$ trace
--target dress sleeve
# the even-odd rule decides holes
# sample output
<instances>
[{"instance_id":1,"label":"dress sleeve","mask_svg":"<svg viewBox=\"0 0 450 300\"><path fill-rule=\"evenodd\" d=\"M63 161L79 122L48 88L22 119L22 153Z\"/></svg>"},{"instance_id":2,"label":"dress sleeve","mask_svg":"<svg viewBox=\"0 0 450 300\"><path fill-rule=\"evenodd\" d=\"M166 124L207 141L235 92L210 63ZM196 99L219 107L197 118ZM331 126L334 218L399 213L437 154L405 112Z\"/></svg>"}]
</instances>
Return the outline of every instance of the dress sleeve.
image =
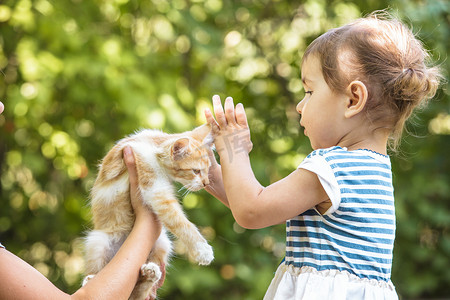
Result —
<instances>
[{"instance_id":1,"label":"dress sleeve","mask_svg":"<svg viewBox=\"0 0 450 300\"><path fill-rule=\"evenodd\" d=\"M5 248L1 243L0 244L0 248Z\"/></svg>"},{"instance_id":2,"label":"dress sleeve","mask_svg":"<svg viewBox=\"0 0 450 300\"><path fill-rule=\"evenodd\" d=\"M340 190L339 186L333 171L331 167L327 162L323 156L319 155L310 155L300 164L298 168L302 168L314 173L318 176L319 180L328 196L331 202L331 207L322 215L327 215L331 214L337 210L340 204L341 199Z\"/></svg>"}]
</instances>

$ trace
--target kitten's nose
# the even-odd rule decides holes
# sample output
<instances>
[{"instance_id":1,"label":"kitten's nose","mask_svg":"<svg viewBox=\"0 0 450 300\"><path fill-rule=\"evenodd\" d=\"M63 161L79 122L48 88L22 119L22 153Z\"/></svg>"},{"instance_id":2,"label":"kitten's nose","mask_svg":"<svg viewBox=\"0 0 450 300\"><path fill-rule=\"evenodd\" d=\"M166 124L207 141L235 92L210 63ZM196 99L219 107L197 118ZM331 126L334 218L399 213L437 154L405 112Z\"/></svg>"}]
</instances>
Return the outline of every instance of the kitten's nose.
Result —
<instances>
[{"instance_id":1,"label":"kitten's nose","mask_svg":"<svg viewBox=\"0 0 450 300\"><path fill-rule=\"evenodd\" d=\"M203 185L205 188L208 184L209 186L209 180L210 179L206 178L202 180Z\"/></svg>"}]
</instances>

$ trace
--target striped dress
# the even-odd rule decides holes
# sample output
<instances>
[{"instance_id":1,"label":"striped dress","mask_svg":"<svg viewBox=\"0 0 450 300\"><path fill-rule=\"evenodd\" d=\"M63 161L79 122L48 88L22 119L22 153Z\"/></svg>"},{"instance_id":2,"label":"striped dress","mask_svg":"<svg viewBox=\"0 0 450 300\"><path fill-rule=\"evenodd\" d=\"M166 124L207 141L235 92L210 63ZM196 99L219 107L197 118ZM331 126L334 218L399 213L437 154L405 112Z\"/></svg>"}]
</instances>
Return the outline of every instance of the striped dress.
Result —
<instances>
[{"instance_id":1,"label":"striped dress","mask_svg":"<svg viewBox=\"0 0 450 300\"><path fill-rule=\"evenodd\" d=\"M384 299L398 299L394 286L390 280L391 272L393 246L395 234L395 215L391 168L389 157L367 150L348 151L340 146L313 151L299 166L316 174L330 199L332 205L323 215L315 209L311 209L294 218L287 221L286 256L285 260L279 267L264 299Z\"/></svg>"}]
</instances>

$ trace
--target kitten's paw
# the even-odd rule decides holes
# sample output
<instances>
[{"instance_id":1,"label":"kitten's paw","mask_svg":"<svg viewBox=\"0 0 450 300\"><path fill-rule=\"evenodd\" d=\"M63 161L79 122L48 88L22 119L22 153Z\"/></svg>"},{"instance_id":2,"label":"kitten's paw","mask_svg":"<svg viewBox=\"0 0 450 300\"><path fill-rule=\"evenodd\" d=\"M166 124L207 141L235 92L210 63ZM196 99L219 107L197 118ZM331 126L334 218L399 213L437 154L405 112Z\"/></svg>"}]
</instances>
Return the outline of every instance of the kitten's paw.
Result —
<instances>
[{"instance_id":1,"label":"kitten's paw","mask_svg":"<svg viewBox=\"0 0 450 300\"><path fill-rule=\"evenodd\" d=\"M82 286L85 286L88 282L90 280L93 278L94 278L95 275L89 275L87 276L83 279Z\"/></svg>"},{"instance_id":2,"label":"kitten's paw","mask_svg":"<svg viewBox=\"0 0 450 300\"><path fill-rule=\"evenodd\" d=\"M208 265L213 261L214 257L213 250L211 246L209 244L201 242L199 242L195 244L194 258L198 263L200 265Z\"/></svg>"},{"instance_id":3,"label":"kitten's paw","mask_svg":"<svg viewBox=\"0 0 450 300\"><path fill-rule=\"evenodd\" d=\"M140 273L141 271L141 276L145 278L147 281L156 282L161 278L162 274L159 266L154 263L150 262L141 266L141 268Z\"/></svg>"}]
</instances>

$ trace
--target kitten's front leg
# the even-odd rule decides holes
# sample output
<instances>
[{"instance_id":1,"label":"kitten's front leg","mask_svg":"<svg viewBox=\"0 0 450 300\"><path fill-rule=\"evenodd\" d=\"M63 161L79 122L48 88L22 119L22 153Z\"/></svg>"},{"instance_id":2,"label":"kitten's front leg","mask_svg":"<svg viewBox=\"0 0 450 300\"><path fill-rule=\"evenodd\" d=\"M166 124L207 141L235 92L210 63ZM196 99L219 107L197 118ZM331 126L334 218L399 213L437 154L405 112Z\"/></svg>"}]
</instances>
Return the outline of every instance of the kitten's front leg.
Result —
<instances>
[{"instance_id":1,"label":"kitten's front leg","mask_svg":"<svg viewBox=\"0 0 450 300\"><path fill-rule=\"evenodd\" d=\"M151 199L150 207L151 207L165 227L170 231L185 244L191 257L201 265L209 265L214 258L213 249L211 247L200 233L196 226L187 219L178 201L172 192L168 192L167 189L157 191L153 190L143 190L142 193L144 199Z\"/></svg>"},{"instance_id":2,"label":"kitten's front leg","mask_svg":"<svg viewBox=\"0 0 450 300\"><path fill-rule=\"evenodd\" d=\"M214 259L213 249L204 239L204 242L196 242L194 246L190 246L193 248L193 255L195 259L198 263L200 265L209 265Z\"/></svg>"}]
</instances>

